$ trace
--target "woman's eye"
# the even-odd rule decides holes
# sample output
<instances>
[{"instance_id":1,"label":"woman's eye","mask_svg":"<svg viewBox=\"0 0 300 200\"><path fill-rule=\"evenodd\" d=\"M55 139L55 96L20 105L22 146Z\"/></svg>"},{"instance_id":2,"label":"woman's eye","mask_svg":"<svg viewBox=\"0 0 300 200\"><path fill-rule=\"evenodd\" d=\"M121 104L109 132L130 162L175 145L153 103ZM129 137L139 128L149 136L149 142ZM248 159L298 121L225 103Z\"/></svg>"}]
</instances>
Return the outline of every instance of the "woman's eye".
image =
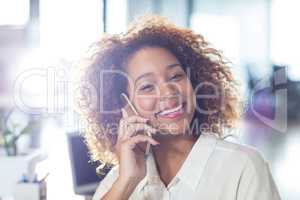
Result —
<instances>
[{"instance_id":1,"label":"woman's eye","mask_svg":"<svg viewBox=\"0 0 300 200\"><path fill-rule=\"evenodd\" d=\"M181 74L176 74L170 78L172 79L171 80L173 81L176 80L174 81L181 80L181 78L185 75Z\"/></svg>"},{"instance_id":2,"label":"woman's eye","mask_svg":"<svg viewBox=\"0 0 300 200\"><path fill-rule=\"evenodd\" d=\"M146 86L142 86L139 90L144 91L151 91L153 89L153 85L144 85Z\"/></svg>"}]
</instances>

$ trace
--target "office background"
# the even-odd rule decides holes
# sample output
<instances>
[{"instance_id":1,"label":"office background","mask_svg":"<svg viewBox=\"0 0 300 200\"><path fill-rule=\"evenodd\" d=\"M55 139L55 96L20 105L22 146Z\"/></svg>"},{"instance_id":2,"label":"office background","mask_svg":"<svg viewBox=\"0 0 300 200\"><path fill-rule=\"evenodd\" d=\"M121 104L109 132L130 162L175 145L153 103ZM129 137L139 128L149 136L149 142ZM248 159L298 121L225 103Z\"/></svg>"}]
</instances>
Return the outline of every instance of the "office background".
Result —
<instances>
[{"instance_id":1,"label":"office background","mask_svg":"<svg viewBox=\"0 0 300 200\"><path fill-rule=\"evenodd\" d=\"M83 199L83 197L74 193L72 182L72 173L66 133L75 131L84 126L74 111L72 97L72 70L89 45L99 37L103 32L116 33L126 30L126 26L136 17L149 12L165 16L179 26L188 27L204 36L214 46L223 51L224 55L232 61L232 70L241 84L241 95L245 100L244 113L238 129L234 131L240 142L254 146L259 149L270 163L270 167L282 198L292 200L299 199L300 162L298 158L300 151L300 103L300 62L298 53L300 29L297 21L300 17L300 2L292 0L131 0L0 0L0 118L4 119L7 113L13 113L16 121L35 120L40 124L30 133L18 140L19 153L25 152L29 149L41 149L47 153L47 158L37 166L37 171L49 171L48 186L48 199ZM2 139L0 155L5 156Z\"/></svg>"}]
</instances>

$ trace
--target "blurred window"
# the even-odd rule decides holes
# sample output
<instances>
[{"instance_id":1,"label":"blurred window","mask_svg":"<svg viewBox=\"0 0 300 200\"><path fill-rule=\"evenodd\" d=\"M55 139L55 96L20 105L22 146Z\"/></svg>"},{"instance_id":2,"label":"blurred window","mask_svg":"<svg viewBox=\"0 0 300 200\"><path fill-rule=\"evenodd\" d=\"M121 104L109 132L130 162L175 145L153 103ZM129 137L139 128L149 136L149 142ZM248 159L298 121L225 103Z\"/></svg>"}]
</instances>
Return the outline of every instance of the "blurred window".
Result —
<instances>
[{"instance_id":1,"label":"blurred window","mask_svg":"<svg viewBox=\"0 0 300 200\"><path fill-rule=\"evenodd\" d=\"M300 18L300 14L299 10L300 6L300 2L292 0L274 0L272 4L271 13L271 55L272 61L276 64L282 64L288 66L288 76L290 80L300 81L300 70L299 65L300 65L298 49L300 45L300 41L299 37L300 33L300 28L298 20Z\"/></svg>"},{"instance_id":2,"label":"blurred window","mask_svg":"<svg viewBox=\"0 0 300 200\"><path fill-rule=\"evenodd\" d=\"M1 0L0 3L0 26L3 25L25 25L27 22L29 18L29 0Z\"/></svg>"}]
</instances>

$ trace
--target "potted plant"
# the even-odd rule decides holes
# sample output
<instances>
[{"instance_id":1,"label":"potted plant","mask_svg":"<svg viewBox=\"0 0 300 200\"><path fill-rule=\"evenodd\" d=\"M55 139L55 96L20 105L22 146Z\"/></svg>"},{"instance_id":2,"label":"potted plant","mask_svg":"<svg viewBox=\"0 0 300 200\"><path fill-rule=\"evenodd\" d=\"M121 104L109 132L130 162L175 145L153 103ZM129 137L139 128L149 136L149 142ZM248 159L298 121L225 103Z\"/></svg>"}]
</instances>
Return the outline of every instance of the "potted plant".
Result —
<instances>
[{"instance_id":1,"label":"potted plant","mask_svg":"<svg viewBox=\"0 0 300 200\"><path fill-rule=\"evenodd\" d=\"M26 118L15 120L17 119L12 119L13 115L14 115L13 112L8 112L10 113L6 116L1 117L0 128L0 144L4 149L5 151L7 156L17 156L19 152L18 151L18 146L17 144L19 139L23 137L24 135L29 134L31 133L36 126L37 125L37 121L30 120L24 119ZM21 120L23 121L18 121Z\"/></svg>"},{"instance_id":2,"label":"potted plant","mask_svg":"<svg viewBox=\"0 0 300 200\"><path fill-rule=\"evenodd\" d=\"M20 180L23 175L27 175L30 173L34 173L34 165L33 161L39 160L39 158L42 155L40 151L36 149L30 149L29 144L31 134L33 133L40 123L39 120L33 119L28 115L13 109L11 110L6 110L2 109L0 112L0 148L2 151L0 155L0 197L9 197L13 195L14 187L16 183ZM23 142L27 140L27 142Z\"/></svg>"}]
</instances>

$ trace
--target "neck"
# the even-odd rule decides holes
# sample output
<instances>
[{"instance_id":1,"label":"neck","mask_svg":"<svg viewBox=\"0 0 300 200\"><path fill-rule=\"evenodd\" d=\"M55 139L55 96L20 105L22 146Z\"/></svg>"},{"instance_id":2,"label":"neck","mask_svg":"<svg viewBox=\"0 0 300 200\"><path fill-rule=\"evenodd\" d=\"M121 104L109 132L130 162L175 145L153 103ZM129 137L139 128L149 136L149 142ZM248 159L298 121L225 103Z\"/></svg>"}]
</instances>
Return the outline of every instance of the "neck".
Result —
<instances>
[{"instance_id":1,"label":"neck","mask_svg":"<svg viewBox=\"0 0 300 200\"><path fill-rule=\"evenodd\" d=\"M188 155L197 139L197 137L189 135L190 136L184 135L155 135L154 138L161 143L160 144L152 148L156 163L157 168L161 179L164 183L167 186L175 175L176 175L181 166Z\"/></svg>"},{"instance_id":2,"label":"neck","mask_svg":"<svg viewBox=\"0 0 300 200\"><path fill-rule=\"evenodd\" d=\"M188 154L192 148L197 139L197 137L196 136L188 135L155 135L154 138L161 143L160 144L160 145L154 147L154 149L153 149L155 154L159 153L161 155L171 155L184 156Z\"/></svg>"}]
</instances>

